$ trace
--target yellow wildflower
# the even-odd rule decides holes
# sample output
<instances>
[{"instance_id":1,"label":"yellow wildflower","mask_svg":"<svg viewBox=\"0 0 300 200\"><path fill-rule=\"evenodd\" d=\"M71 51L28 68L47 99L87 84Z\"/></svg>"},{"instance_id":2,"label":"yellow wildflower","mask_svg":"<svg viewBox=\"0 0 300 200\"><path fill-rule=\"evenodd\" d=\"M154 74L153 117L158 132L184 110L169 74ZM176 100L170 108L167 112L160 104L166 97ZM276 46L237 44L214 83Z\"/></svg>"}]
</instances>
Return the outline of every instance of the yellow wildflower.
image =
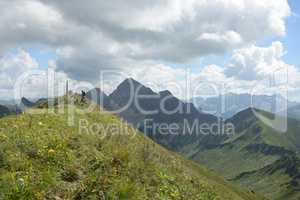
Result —
<instances>
[{"instance_id":1,"label":"yellow wildflower","mask_svg":"<svg viewBox=\"0 0 300 200\"><path fill-rule=\"evenodd\" d=\"M48 152L48 154L53 155L55 152L55 150L51 149L49 149Z\"/></svg>"}]
</instances>

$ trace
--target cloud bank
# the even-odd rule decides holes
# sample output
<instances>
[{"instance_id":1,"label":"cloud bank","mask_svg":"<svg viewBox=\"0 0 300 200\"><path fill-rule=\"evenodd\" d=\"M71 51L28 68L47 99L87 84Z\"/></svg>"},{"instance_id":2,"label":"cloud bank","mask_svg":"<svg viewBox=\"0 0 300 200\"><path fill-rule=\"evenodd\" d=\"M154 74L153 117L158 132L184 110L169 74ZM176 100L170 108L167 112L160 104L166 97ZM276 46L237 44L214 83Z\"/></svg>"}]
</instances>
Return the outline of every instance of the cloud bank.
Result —
<instances>
[{"instance_id":1,"label":"cloud bank","mask_svg":"<svg viewBox=\"0 0 300 200\"><path fill-rule=\"evenodd\" d=\"M264 78L276 67L282 68L286 67L298 74L297 69L284 63L282 59L284 49L281 43L275 42L269 47L256 47L257 42L273 37L286 35L285 20L292 14L287 0L237 0L147 0L143 1L137 0L115 0L105 1L91 0L87 3L80 0L67 1L25 0L0 1L0 37L1 77L7 76L3 66L8 66L5 57L10 49L35 45L42 45L56 52L55 69L66 77L79 81L99 82L100 71L111 70L128 74L150 84L163 85L159 80L178 81L184 72L180 69L170 67L167 63L178 64L187 64L196 59L204 58L208 55L221 55L232 53L232 60L225 66L212 65L204 67L200 72L191 75L196 80L200 79L209 81L213 77L221 81L230 81L243 87L251 83L255 80ZM8 83L1 78L2 82ZM23 70L27 69L25 64Z\"/></svg>"}]
</instances>

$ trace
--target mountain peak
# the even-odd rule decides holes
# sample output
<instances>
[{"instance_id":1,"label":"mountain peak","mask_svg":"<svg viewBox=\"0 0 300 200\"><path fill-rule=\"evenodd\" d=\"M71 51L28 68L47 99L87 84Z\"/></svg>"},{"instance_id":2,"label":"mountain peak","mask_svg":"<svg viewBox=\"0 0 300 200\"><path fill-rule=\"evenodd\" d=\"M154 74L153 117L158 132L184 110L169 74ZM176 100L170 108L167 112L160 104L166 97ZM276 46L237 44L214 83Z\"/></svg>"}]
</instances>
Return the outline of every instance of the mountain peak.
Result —
<instances>
[{"instance_id":1,"label":"mountain peak","mask_svg":"<svg viewBox=\"0 0 300 200\"><path fill-rule=\"evenodd\" d=\"M168 90L162 90L164 91L160 91L159 94L159 95L163 97L168 96L173 96L171 92Z\"/></svg>"},{"instance_id":2,"label":"mountain peak","mask_svg":"<svg viewBox=\"0 0 300 200\"><path fill-rule=\"evenodd\" d=\"M130 78L125 79L120 85L126 84L139 85L143 85L141 83L134 79L130 77Z\"/></svg>"},{"instance_id":3,"label":"mountain peak","mask_svg":"<svg viewBox=\"0 0 300 200\"><path fill-rule=\"evenodd\" d=\"M155 94L152 90L139 82L132 78L129 78L124 80L110 96L113 98L117 97L117 98L126 96L135 95L136 92L138 92L138 94L142 94L151 95Z\"/></svg>"},{"instance_id":4,"label":"mountain peak","mask_svg":"<svg viewBox=\"0 0 300 200\"><path fill-rule=\"evenodd\" d=\"M127 105L128 103L132 103L133 99L139 95L157 95L156 93L149 88L140 83L132 78L128 78L121 83L109 96L110 99L117 105L121 107ZM146 105L153 104L150 99L149 99L146 104Z\"/></svg>"},{"instance_id":5,"label":"mountain peak","mask_svg":"<svg viewBox=\"0 0 300 200\"><path fill-rule=\"evenodd\" d=\"M249 107L247 109L240 111L232 117L229 119L227 120L231 121L235 121L238 120L238 121L242 120L246 120L246 119L254 117L254 113L253 110L254 110L258 111L255 108Z\"/></svg>"},{"instance_id":6,"label":"mountain peak","mask_svg":"<svg viewBox=\"0 0 300 200\"><path fill-rule=\"evenodd\" d=\"M31 107L35 104L27 99L28 98L23 97L22 96L21 103L22 105L26 107Z\"/></svg>"}]
</instances>

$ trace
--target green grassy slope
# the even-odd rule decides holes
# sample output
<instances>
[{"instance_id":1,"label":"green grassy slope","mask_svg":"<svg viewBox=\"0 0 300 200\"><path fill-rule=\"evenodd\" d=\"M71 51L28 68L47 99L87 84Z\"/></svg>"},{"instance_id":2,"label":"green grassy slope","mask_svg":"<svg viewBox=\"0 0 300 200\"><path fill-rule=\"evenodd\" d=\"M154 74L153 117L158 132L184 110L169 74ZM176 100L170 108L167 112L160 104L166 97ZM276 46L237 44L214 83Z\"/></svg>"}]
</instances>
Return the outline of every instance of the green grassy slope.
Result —
<instances>
[{"instance_id":1,"label":"green grassy slope","mask_svg":"<svg viewBox=\"0 0 300 200\"><path fill-rule=\"evenodd\" d=\"M247 185L247 186L255 189L256 191L261 192L268 196L273 196L277 199L281 199L298 200L300 197L299 188L300 166L300 160L294 155L287 155L282 157L273 163L262 168L251 172L243 173L238 177L237 176L236 181L242 185Z\"/></svg>"},{"instance_id":2,"label":"green grassy slope","mask_svg":"<svg viewBox=\"0 0 300 200\"><path fill-rule=\"evenodd\" d=\"M68 126L68 117L67 112L61 113L57 110L53 113L37 113L43 109L31 109L35 114L25 114L7 117L0 120L0 199L9 200L22 199L26 200L43 199L74 199L78 200L99 199L143 199L179 200L183 199L200 200L256 200L265 199L253 193L232 186L206 169L182 158L176 154L170 152L138 133L130 126L120 121L118 117L99 110L86 114L75 111L74 118L74 126ZM93 134L79 131L79 122L83 119L90 124L98 124L89 128L97 131ZM116 127L122 127L121 132L116 132ZM73 108L79 109L79 105Z\"/></svg>"},{"instance_id":3,"label":"green grassy slope","mask_svg":"<svg viewBox=\"0 0 300 200\"><path fill-rule=\"evenodd\" d=\"M300 194L299 188L300 182L300 163L297 154L300 142L299 129L299 121L292 119L288 119L288 129L286 133L281 133L267 126L263 123L248 109L238 114L229 121L234 123L237 131L236 135L220 142L219 144L211 148L203 148L188 157L214 170L225 178L241 185L247 187L272 199L277 199L282 200L287 199L291 200L298 199ZM262 111L257 111L268 117L273 114ZM182 152L189 152L186 149Z\"/></svg>"}]
</instances>

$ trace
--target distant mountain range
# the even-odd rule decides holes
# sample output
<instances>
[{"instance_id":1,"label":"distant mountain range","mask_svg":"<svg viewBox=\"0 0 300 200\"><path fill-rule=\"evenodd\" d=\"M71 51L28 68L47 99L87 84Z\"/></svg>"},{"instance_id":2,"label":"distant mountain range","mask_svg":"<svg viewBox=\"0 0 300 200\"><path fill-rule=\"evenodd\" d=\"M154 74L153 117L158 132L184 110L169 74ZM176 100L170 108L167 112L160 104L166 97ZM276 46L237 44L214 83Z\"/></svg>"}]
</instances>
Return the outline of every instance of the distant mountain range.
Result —
<instances>
[{"instance_id":1,"label":"distant mountain range","mask_svg":"<svg viewBox=\"0 0 300 200\"><path fill-rule=\"evenodd\" d=\"M22 112L21 108L20 107L20 106L12 104L7 104L3 105L0 105L0 118L3 117L8 116L14 114L18 114Z\"/></svg>"},{"instance_id":2,"label":"distant mountain range","mask_svg":"<svg viewBox=\"0 0 300 200\"><path fill-rule=\"evenodd\" d=\"M38 105L43 104L41 103L49 101L45 98L38 99L33 101L28 99L24 97L20 100L20 104L15 104L14 101L1 101L2 105L0 105L0 118L3 117L10 115L16 114L20 114L21 112L27 108L30 108L35 106Z\"/></svg>"},{"instance_id":3,"label":"distant mountain range","mask_svg":"<svg viewBox=\"0 0 300 200\"><path fill-rule=\"evenodd\" d=\"M21 110L25 110L25 109L37 106L42 106L40 105L46 104L48 103L48 99L46 98L42 98L34 100L30 100L24 97L22 97L21 100L20 105L17 106L19 106Z\"/></svg>"},{"instance_id":4,"label":"distant mountain range","mask_svg":"<svg viewBox=\"0 0 300 200\"><path fill-rule=\"evenodd\" d=\"M3 117L4 117L10 114L10 111L7 107L0 105L0 118Z\"/></svg>"},{"instance_id":5,"label":"distant mountain range","mask_svg":"<svg viewBox=\"0 0 300 200\"><path fill-rule=\"evenodd\" d=\"M252 107L271 112L277 112L285 108L285 106L289 107L293 107L300 104L296 102L291 101L287 101L285 98L280 95L261 95L239 94L229 93L224 95L220 95L215 97L204 98L200 97L196 97L190 100L195 104L196 107L204 112L206 112L223 117L223 118L227 119L231 117L239 112L248 108Z\"/></svg>"},{"instance_id":6,"label":"distant mountain range","mask_svg":"<svg viewBox=\"0 0 300 200\"><path fill-rule=\"evenodd\" d=\"M117 114L146 134L156 142L171 150L181 153L186 157L195 161L203 164L217 172L227 179L231 181L250 188L272 199L284 199L297 200L300 196L299 186L300 180L300 162L298 153L300 150L300 134L299 136L300 123L297 119L297 114L296 109L290 109L288 114L295 114L295 118L288 118L288 131L283 134L267 126L256 117L253 112L253 108L248 108L249 100L246 100L250 95L242 95L238 96L231 94L229 99L238 99L237 105L229 101L230 108L231 116L226 121L211 114L203 113L204 110L198 109L191 103L184 102L175 97L168 91L164 91L157 93L133 79L127 79L119 85L112 94L107 95L99 89L95 89L88 92L88 97L104 107L106 110L113 111L123 108ZM202 124L210 125L223 123L228 124L233 124L235 128L235 135L217 134L198 134L195 130L186 135L185 121L190 126L197 120ZM271 118L275 115L260 108L266 109L264 102L271 99L269 96L257 96L259 108L254 110L267 117ZM175 130L175 135L173 130L163 130L157 127L157 124L171 125L174 124L181 128ZM206 100L210 105L218 104L216 97ZM175 111L169 113L163 112L160 105L164 105L165 111ZM289 102L289 106L298 106L292 102ZM159 110L155 113L150 112L154 110ZM136 101L130 101L132 97ZM144 123L150 121L150 125ZM237 110L246 108L239 112Z\"/></svg>"}]
</instances>

